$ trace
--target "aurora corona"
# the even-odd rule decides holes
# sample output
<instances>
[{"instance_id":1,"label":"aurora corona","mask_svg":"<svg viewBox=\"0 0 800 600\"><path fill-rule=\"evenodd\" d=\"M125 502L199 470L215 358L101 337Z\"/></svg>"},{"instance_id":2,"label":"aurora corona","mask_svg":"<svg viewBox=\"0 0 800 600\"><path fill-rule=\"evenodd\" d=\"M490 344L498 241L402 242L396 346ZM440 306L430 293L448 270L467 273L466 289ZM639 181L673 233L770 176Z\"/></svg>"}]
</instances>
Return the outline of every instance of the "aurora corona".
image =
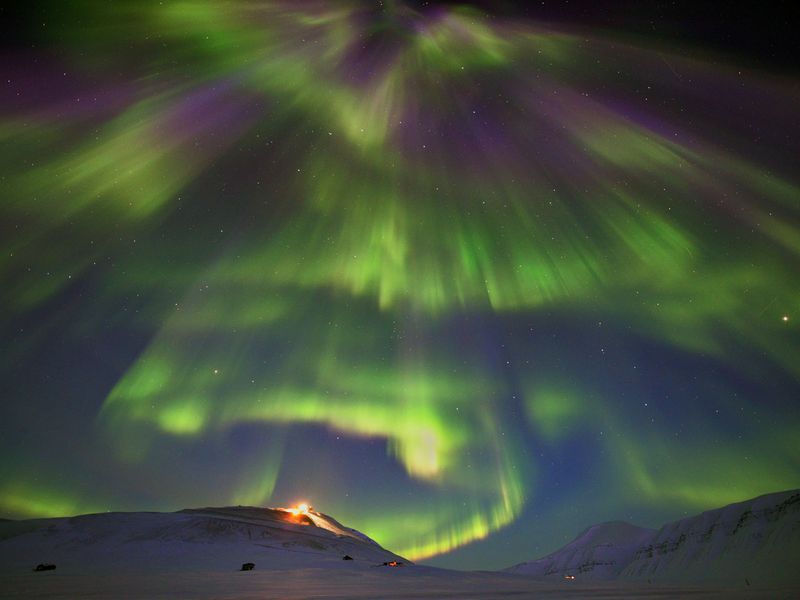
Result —
<instances>
[{"instance_id":1,"label":"aurora corona","mask_svg":"<svg viewBox=\"0 0 800 600\"><path fill-rule=\"evenodd\" d=\"M743 113L765 131L788 130L798 100L796 84L673 49L451 7L422 11L389 2L382 12L355 2L225 1L76 3L52 40L59 56L15 56L2 109L3 385L49 364L59 383L21 385L45 415L54 393L73 399L51 413L78 426L52 435L87 467L77 474L27 440L25 460L3 460L0 507L8 515L41 516L151 504L155 509L201 504L288 505L301 496L413 561L435 557L485 539L485 549L509 525L503 544L514 550L539 533L565 536L581 498L593 496L598 517L616 509L661 518L795 486L800 481L800 422L796 408L800 374L800 187L775 134L768 149L750 140ZM88 388L64 370L75 359L98 379Z\"/></svg>"}]
</instances>

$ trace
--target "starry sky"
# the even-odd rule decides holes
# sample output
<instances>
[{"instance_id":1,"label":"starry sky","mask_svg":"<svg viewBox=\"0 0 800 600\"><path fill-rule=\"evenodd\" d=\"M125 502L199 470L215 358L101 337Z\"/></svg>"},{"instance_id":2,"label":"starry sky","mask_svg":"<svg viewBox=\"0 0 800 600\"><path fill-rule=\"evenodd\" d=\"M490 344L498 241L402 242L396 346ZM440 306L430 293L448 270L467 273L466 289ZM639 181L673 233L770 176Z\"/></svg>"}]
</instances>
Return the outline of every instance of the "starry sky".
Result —
<instances>
[{"instance_id":1,"label":"starry sky","mask_svg":"<svg viewBox=\"0 0 800 600\"><path fill-rule=\"evenodd\" d=\"M25 518L114 510L166 510L213 505L289 506L303 500L413 560L455 568L500 568L556 549L590 524L619 518L650 526L738 500L800 486L800 87L779 35L788 22L773 14L775 36L742 29L744 13L718 21L708 5L683 14L670 3L609 3L603 11L561 2L515 10L514 4L259 0L148 2L75 0L6 13L0 104L0 353L0 517Z\"/></svg>"}]
</instances>

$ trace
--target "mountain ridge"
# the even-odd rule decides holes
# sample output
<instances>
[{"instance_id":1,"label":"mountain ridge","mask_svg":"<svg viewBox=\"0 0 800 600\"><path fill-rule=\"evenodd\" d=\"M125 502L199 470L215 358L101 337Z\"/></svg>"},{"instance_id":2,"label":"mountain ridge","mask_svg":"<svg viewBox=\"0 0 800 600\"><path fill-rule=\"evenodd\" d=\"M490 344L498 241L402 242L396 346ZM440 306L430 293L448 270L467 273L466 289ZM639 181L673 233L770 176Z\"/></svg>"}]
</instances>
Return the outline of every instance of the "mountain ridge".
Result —
<instances>
[{"instance_id":1,"label":"mountain ridge","mask_svg":"<svg viewBox=\"0 0 800 600\"><path fill-rule=\"evenodd\" d=\"M671 583L728 583L742 579L747 584L800 583L797 567L800 563L800 490L788 490L763 495L666 523L658 529L643 528L621 521L612 521L588 527L570 542L558 550L536 560L516 564L504 570L541 579L578 578L593 581L611 580Z\"/></svg>"},{"instance_id":2,"label":"mountain ridge","mask_svg":"<svg viewBox=\"0 0 800 600\"><path fill-rule=\"evenodd\" d=\"M247 561L275 568L292 568L314 566L339 567L344 556L351 556L353 563L370 564L407 560L385 549L363 533L345 526L327 515L308 509L276 509L240 506L185 509L173 512L125 512L99 513L69 517L0 522L0 572L10 573L24 571L41 562L57 564L59 569L74 572L181 570L234 570Z\"/></svg>"}]
</instances>

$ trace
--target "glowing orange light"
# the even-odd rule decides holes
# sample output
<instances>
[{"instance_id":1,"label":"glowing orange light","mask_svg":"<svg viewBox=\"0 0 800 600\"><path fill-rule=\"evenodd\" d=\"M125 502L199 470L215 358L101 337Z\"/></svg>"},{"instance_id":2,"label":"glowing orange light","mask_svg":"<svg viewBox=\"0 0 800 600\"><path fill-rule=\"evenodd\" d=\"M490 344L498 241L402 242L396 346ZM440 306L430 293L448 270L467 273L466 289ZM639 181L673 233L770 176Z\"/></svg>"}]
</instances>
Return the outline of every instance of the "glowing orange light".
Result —
<instances>
[{"instance_id":1,"label":"glowing orange light","mask_svg":"<svg viewBox=\"0 0 800 600\"><path fill-rule=\"evenodd\" d=\"M299 515L307 515L312 508L306 503L301 503L294 508L283 509L296 516Z\"/></svg>"}]
</instances>

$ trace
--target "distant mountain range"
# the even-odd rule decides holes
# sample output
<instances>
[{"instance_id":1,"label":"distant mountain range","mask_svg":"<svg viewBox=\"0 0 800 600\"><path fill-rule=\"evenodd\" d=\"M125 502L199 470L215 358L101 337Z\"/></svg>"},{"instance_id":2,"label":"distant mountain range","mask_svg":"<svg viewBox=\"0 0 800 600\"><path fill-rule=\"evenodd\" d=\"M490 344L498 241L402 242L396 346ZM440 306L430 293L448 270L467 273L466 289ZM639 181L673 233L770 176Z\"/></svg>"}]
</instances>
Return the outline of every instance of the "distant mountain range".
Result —
<instances>
[{"instance_id":1,"label":"distant mountain range","mask_svg":"<svg viewBox=\"0 0 800 600\"><path fill-rule=\"evenodd\" d=\"M308 509L279 509L244 507L188 509L172 513L145 512L131 513L103 513L71 517L0 522L0 574L27 572L40 563L56 564L59 572L83 574L126 571L237 570L245 563L252 562L257 568L290 569L301 567L338 567L355 563L381 564L405 559L386 550L362 533L342 525L330 516ZM343 562L345 555L353 560Z\"/></svg>"},{"instance_id":2,"label":"distant mountain range","mask_svg":"<svg viewBox=\"0 0 800 600\"><path fill-rule=\"evenodd\" d=\"M542 579L613 580L665 583L697 583L770 585L788 583L800 583L800 489L765 495L669 523L657 530L644 528L619 521L604 523L589 527L564 547L542 558L510 567L506 571Z\"/></svg>"}]
</instances>

